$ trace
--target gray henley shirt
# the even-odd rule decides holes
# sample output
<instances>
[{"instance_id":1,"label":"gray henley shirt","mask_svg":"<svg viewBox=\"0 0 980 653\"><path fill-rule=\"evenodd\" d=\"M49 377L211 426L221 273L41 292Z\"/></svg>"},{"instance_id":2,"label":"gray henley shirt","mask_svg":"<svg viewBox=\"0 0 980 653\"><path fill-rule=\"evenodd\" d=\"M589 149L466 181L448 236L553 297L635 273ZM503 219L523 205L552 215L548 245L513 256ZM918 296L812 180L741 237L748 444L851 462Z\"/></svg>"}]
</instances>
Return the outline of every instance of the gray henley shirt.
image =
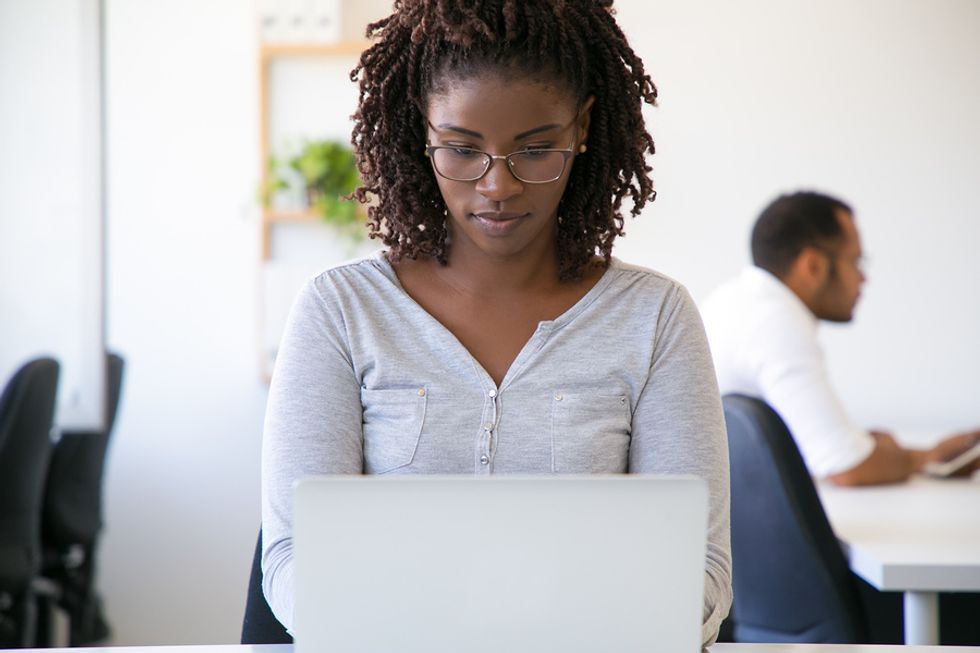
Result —
<instances>
[{"instance_id":1,"label":"gray henley shirt","mask_svg":"<svg viewBox=\"0 0 980 653\"><path fill-rule=\"evenodd\" d=\"M732 600L727 442L718 389L700 316L685 288L658 272L614 261L599 281L582 299L555 320L542 322L514 361L499 387L459 341L405 292L382 251L375 255L331 268L307 282L294 303L279 349L266 412L262 454L263 590L277 618L289 629L293 615L292 514L293 483L312 474L503 474L616 473L692 474L708 481L710 498L702 637L705 645L713 641Z\"/></svg>"}]
</instances>

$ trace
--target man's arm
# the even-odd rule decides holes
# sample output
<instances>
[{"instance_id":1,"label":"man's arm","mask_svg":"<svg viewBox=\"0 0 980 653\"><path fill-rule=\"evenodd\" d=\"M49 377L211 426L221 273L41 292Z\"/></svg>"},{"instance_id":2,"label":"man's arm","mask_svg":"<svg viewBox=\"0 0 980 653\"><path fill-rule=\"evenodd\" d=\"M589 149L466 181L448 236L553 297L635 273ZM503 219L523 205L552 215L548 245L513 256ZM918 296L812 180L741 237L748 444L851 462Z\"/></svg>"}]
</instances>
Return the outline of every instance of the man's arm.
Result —
<instances>
[{"instance_id":1,"label":"man's arm","mask_svg":"<svg viewBox=\"0 0 980 653\"><path fill-rule=\"evenodd\" d=\"M754 381L756 393L778 412L789 429L810 473L815 477L826 478L849 472L865 463L892 471L895 458L901 459L893 447L879 445L875 436L851 421L831 385L817 338L816 323L801 310L792 310L779 306L780 310L760 311L745 345L738 353L744 376ZM869 481L862 472L855 482L895 482L907 476L907 472L881 480L878 472Z\"/></svg>"},{"instance_id":2,"label":"man's arm","mask_svg":"<svg viewBox=\"0 0 980 653\"><path fill-rule=\"evenodd\" d=\"M875 448L869 456L855 467L827 477L834 484L844 486L873 485L900 482L905 480L914 473L921 473L927 463L950 460L980 441L980 430L950 436L929 449L922 450L901 447L890 434L879 431L871 431L876 441ZM979 466L975 463L966 467L956 475L969 475Z\"/></svg>"}]
</instances>

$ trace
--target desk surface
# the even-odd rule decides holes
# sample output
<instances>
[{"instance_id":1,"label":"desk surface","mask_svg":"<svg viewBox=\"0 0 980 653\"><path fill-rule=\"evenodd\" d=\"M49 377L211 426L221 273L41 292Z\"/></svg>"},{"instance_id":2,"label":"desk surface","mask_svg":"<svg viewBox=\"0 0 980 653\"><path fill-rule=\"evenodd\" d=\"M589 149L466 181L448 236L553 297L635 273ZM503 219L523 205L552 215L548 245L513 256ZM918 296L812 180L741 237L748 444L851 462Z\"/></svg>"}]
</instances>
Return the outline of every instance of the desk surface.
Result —
<instances>
[{"instance_id":1,"label":"desk surface","mask_svg":"<svg viewBox=\"0 0 980 653\"><path fill-rule=\"evenodd\" d=\"M709 653L978 653L980 647L926 646L885 646L806 644L717 644L709 648ZM293 653L293 645L221 645L117 647L92 648L32 649L12 649L8 653L23 653L27 651L34 651L38 653L108 653ZM460 653L466 653L464 647Z\"/></svg>"},{"instance_id":2,"label":"desk surface","mask_svg":"<svg viewBox=\"0 0 980 653\"><path fill-rule=\"evenodd\" d=\"M884 590L917 591L980 591L980 479L935 479L918 477L905 484L855 488L839 488L823 482L818 487L822 502L836 534L843 544L852 569L875 587Z\"/></svg>"}]
</instances>

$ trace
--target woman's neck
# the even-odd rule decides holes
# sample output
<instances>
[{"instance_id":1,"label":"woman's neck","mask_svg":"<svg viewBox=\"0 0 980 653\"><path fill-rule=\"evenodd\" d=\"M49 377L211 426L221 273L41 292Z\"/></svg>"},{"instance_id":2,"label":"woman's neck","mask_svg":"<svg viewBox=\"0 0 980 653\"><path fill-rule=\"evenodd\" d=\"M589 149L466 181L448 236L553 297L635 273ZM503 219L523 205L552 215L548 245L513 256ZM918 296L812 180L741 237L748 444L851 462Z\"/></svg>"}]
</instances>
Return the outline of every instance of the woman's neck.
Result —
<instances>
[{"instance_id":1,"label":"woman's neck","mask_svg":"<svg viewBox=\"0 0 980 653\"><path fill-rule=\"evenodd\" d=\"M540 251L527 251L512 255L496 257L482 252L467 251L466 247L450 247L447 266L437 266L435 273L444 282L459 290L484 295L503 295L518 292L539 292L551 290L560 285L557 250L553 247Z\"/></svg>"}]
</instances>

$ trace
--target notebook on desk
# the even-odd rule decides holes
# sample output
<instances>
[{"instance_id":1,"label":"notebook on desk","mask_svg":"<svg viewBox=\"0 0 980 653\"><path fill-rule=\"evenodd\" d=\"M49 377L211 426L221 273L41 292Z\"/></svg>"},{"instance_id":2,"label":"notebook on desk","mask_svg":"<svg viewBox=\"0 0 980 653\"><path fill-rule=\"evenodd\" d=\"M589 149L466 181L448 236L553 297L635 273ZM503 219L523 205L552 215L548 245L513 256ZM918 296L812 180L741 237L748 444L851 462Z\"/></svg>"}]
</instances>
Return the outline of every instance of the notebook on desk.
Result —
<instances>
[{"instance_id":1,"label":"notebook on desk","mask_svg":"<svg viewBox=\"0 0 980 653\"><path fill-rule=\"evenodd\" d=\"M708 490L700 479L627 475L560 477L313 477L300 482L296 490L294 544L296 584L294 627L297 653L436 653L603 652L700 651Z\"/></svg>"}]
</instances>

